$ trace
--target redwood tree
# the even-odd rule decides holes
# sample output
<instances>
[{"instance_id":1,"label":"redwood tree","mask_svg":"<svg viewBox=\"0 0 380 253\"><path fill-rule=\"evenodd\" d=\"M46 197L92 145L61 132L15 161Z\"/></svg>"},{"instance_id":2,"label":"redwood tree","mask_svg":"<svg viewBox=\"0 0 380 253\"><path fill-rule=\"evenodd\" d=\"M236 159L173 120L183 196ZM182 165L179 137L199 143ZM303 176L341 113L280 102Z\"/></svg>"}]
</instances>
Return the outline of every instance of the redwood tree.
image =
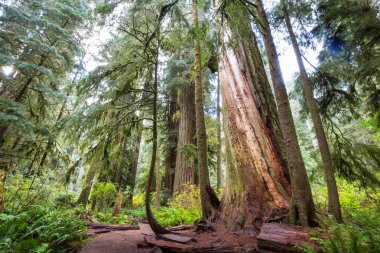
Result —
<instances>
[{"instance_id":1,"label":"redwood tree","mask_svg":"<svg viewBox=\"0 0 380 253\"><path fill-rule=\"evenodd\" d=\"M312 87L309 79L302 59L302 55L294 32L292 26L285 0L281 0L281 4L284 15L286 26L288 30L291 41L296 57L300 72L300 76L305 94L307 104L310 112L314 127L323 164L326 183L327 183L328 195L328 211L336 218L339 223L343 222L340 205L338 192L334 172L334 168L332 164L331 156L330 151L328 145L327 139L319 112L317 104L314 98Z\"/></svg>"},{"instance_id":2,"label":"redwood tree","mask_svg":"<svg viewBox=\"0 0 380 253\"><path fill-rule=\"evenodd\" d=\"M219 68L224 107L223 111L224 115L223 120L227 161L226 187L223 200L221 217L226 223L229 230L243 230L253 235L257 235L260 231L263 222L273 219L281 219L286 215L290 206L289 201L291 193L287 167L282 155L281 133L279 129L278 118L273 96L266 76L265 71L254 33L251 28L248 14L244 8L239 8L235 5L225 8L223 13L227 13L228 27L223 35L224 47L221 54Z\"/></svg>"},{"instance_id":3,"label":"redwood tree","mask_svg":"<svg viewBox=\"0 0 380 253\"><path fill-rule=\"evenodd\" d=\"M316 219L315 208L312 196L310 185L306 171L297 137L296 131L293 119L285 84L280 66L278 55L267 16L265 12L262 0L256 0L256 12L260 22L259 26L263 39L270 70L278 111L279 119L285 143L285 151L292 184L292 196L293 202L289 221L293 223L300 223L305 226L312 226L316 224Z\"/></svg>"}]
</instances>

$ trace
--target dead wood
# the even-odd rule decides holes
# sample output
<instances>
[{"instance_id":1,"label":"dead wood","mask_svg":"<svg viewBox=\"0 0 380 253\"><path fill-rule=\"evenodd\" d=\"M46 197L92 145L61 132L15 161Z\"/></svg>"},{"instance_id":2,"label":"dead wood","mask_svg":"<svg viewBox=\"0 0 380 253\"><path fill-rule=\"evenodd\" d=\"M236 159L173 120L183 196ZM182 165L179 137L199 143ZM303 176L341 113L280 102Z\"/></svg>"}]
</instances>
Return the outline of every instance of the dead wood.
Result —
<instances>
[{"instance_id":1,"label":"dead wood","mask_svg":"<svg viewBox=\"0 0 380 253\"><path fill-rule=\"evenodd\" d=\"M195 238L183 236L175 234L157 234L156 237L163 240L174 242L185 244L191 243L192 242L196 242L196 240Z\"/></svg>"},{"instance_id":2,"label":"dead wood","mask_svg":"<svg viewBox=\"0 0 380 253\"><path fill-rule=\"evenodd\" d=\"M169 228L170 231L176 231L189 230L193 228L193 226L191 225L180 225L178 226L174 226Z\"/></svg>"},{"instance_id":3,"label":"dead wood","mask_svg":"<svg viewBox=\"0 0 380 253\"><path fill-rule=\"evenodd\" d=\"M140 228L139 226L127 225L109 224L91 224L87 226L89 227L87 228L91 229L95 229L96 230L101 229L118 230L122 231L123 230L139 230Z\"/></svg>"}]
</instances>

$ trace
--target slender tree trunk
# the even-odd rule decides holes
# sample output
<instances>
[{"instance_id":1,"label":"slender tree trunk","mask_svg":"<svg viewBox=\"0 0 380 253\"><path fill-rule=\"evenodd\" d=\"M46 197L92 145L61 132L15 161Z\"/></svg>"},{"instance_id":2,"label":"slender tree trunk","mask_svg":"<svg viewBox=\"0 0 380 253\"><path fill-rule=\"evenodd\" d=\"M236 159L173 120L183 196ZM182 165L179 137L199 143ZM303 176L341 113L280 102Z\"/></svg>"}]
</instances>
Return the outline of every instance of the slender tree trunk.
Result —
<instances>
[{"instance_id":1,"label":"slender tree trunk","mask_svg":"<svg viewBox=\"0 0 380 253\"><path fill-rule=\"evenodd\" d=\"M161 187L161 181L160 164L160 160L158 154L156 157L156 191L155 206L158 211L160 208L160 197L161 191L160 193Z\"/></svg>"},{"instance_id":2,"label":"slender tree trunk","mask_svg":"<svg viewBox=\"0 0 380 253\"><path fill-rule=\"evenodd\" d=\"M179 96L181 115L179 124L179 128L177 150L176 168L175 172L174 189L175 194L184 190L184 184L188 183L193 184L195 183L194 158L189 156L188 154L181 149L187 145L194 144L195 130L195 106L194 102L195 96L194 84L192 82L187 84L182 85Z\"/></svg>"},{"instance_id":3,"label":"slender tree trunk","mask_svg":"<svg viewBox=\"0 0 380 253\"><path fill-rule=\"evenodd\" d=\"M152 230L156 234L165 234L171 232L161 226L154 217L152 211L151 212L150 199L151 186L153 179L156 160L157 148L157 104L158 82L158 69L159 59L160 37L159 29L158 27L157 36L158 39L156 51L154 76L153 89L152 113L152 119L153 123L152 130L152 143L153 141L152 149L152 153L150 167L146 186L145 199L145 206L147 218L149 224Z\"/></svg>"},{"instance_id":4,"label":"slender tree trunk","mask_svg":"<svg viewBox=\"0 0 380 253\"><path fill-rule=\"evenodd\" d=\"M217 178L217 189L220 189L222 186L222 180L221 161L221 120L220 116L221 112L220 103L220 84L219 71L218 74L217 93L217 138L218 142L217 147L217 166L216 170Z\"/></svg>"},{"instance_id":5,"label":"slender tree trunk","mask_svg":"<svg viewBox=\"0 0 380 253\"><path fill-rule=\"evenodd\" d=\"M228 22L230 27L226 27L223 41L225 46L234 45L234 49L225 48L219 60L219 69L221 86L223 98L223 122L227 162L226 185L223 200L221 217L225 222L229 230L235 231L242 230L254 236L259 233L263 222L274 220L280 220L286 216L290 207L289 203L291 192L286 163L282 155L281 132L279 128L276 107L255 37L252 31L247 12L243 9L227 9L229 17L240 17L239 22Z\"/></svg>"},{"instance_id":6,"label":"slender tree trunk","mask_svg":"<svg viewBox=\"0 0 380 253\"><path fill-rule=\"evenodd\" d=\"M269 64L272 81L273 83L275 96L277 104L278 112L281 128L285 142L285 149L287 156L287 161L292 184L292 194L294 208L290 209L297 213L290 213L290 216L299 218L296 222L293 218L293 223L299 223L305 226L316 226L316 214L310 184L307 175L301 152L298 142L296 131L292 115L288 97L280 66L278 55L271 32L270 26L263 5L262 0L256 0L256 4L257 16L260 21L260 30L262 35Z\"/></svg>"},{"instance_id":7,"label":"slender tree trunk","mask_svg":"<svg viewBox=\"0 0 380 253\"><path fill-rule=\"evenodd\" d=\"M207 220L212 213L213 208L206 188L210 186L210 182L208 168L207 145L207 138L206 131L203 104L204 106L203 97L203 87L201 75L201 66L200 43L199 33L198 14L198 7L197 0L193 0L192 5L193 22L193 26L195 30L196 37L194 43L194 71L195 79L194 77L195 89L195 100L196 122L196 134L197 138L198 158L199 185L200 191L201 202L202 210L202 219Z\"/></svg>"},{"instance_id":8,"label":"slender tree trunk","mask_svg":"<svg viewBox=\"0 0 380 253\"><path fill-rule=\"evenodd\" d=\"M97 172L98 164L95 164L98 162L96 158L93 163L91 165L87 173L83 187L79 197L77 201L77 204L82 204L85 206L87 205L88 201L91 191L93 185L93 181Z\"/></svg>"},{"instance_id":9,"label":"slender tree trunk","mask_svg":"<svg viewBox=\"0 0 380 253\"><path fill-rule=\"evenodd\" d=\"M127 196L127 205L128 207L132 207L133 192L135 187L136 181L137 169L140 151L141 140L143 127L142 125L142 121L140 120L136 125L135 129L134 134L132 153L132 160L129 166L129 167L126 184L130 187ZM141 119L143 116L142 114Z\"/></svg>"},{"instance_id":10,"label":"slender tree trunk","mask_svg":"<svg viewBox=\"0 0 380 253\"><path fill-rule=\"evenodd\" d=\"M164 187L165 191L171 195L173 194L174 182L175 174L176 160L177 146L179 131L179 125L177 120L173 119L174 116L177 111L177 89L173 89L175 90L170 91L169 99L169 103L167 116L168 136L168 146L166 151L165 166Z\"/></svg>"},{"instance_id":11,"label":"slender tree trunk","mask_svg":"<svg viewBox=\"0 0 380 253\"><path fill-rule=\"evenodd\" d=\"M322 159L327 186L328 192L328 211L336 218L339 223L343 222L337 187L335 179L334 170L331 159L331 155L329 149L327 139L320 116L318 111L318 107L316 102L314 98L312 87L306 71L305 67L303 63L301 52L299 48L295 34L293 30L290 18L287 9L286 5L285 0L281 0L281 3L284 15L285 21L290 37L300 71L300 76L302 81L308 107L309 108L315 131Z\"/></svg>"}]
</instances>

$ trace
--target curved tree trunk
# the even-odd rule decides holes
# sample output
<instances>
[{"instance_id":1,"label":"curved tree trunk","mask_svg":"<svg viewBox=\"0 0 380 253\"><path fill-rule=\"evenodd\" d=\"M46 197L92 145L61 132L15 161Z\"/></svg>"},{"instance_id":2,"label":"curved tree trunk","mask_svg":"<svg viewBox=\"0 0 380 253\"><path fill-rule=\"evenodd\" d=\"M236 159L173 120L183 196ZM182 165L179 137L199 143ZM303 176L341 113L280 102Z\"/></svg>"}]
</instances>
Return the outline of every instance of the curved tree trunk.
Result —
<instances>
[{"instance_id":1,"label":"curved tree trunk","mask_svg":"<svg viewBox=\"0 0 380 253\"><path fill-rule=\"evenodd\" d=\"M195 96L194 91L194 86L194 83L184 84L180 90L180 94L179 98L180 104L181 116L179 124L177 151L176 166L174 184L174 193L181 192L183 189L183 185L187 183L193 184L195 183L194 160L192 157L188 157L187 153L181 150L185 145L189 145L194 144L195 130L195 109L194 100Z\"/></svg>"},{"instance_id":2,"label":"curved tree trunk","mask_svg":"<svg viewBox=\"0 0 380 253\"><path fill-rule=\"evenodd\" d=\"M159 27L157 30L157 37L158 39L156 51L154 77L153 90L152 113L152 119L153 123L152 130L152 143L153 141L151 159L148 177L146 185L145 200L145 207L147 219L150 226L152 230L155 234L163 234L170 233L170 231L162 227L157 221L154 217L152 211L151 212L150 199L151 185L153 180L157 151L157 104L158 82L158 72L159 50L160 45L159 34Z\"/></svg>"},{"instance_id":3,"label":"curved tree trunk","mask_svg":"<svg viewBox=\"0 0 380 253\"><path fill-rule=\"evenodd\" d=\"M324 169L325 179L327 184L328 194L328 211L336 218L339 223L342 223L343 221L336 182L334 172L334 168L332 164L331 156L328 145L327 139L320 116L318 111L318 107L316 102L314 98L313 92L305 67L303 63L301 52L299 48L295 34L293 30L289 15L287 9L286 5L285 0L281 0L281 3L284 14L285 21L290 37L300 71L300 76L302 81L308 107L309 108L315 131L320 151Z\"/></svg>"},{"instance_id":4,"label":"curved tree trunk","mask_svg":"<svg viewBox=\"0 0 380 253\"><path fill-rule=\"evenodd\" d=\"M297 137L296 130L292 116L290 105L285 84L283 79L277 52L271 32L270 25L263 6L262 0L256 0L256 5L257 15L261 22L259 27L262 35L269 64L270 71L273 83L275 96L276 100L281 128L285 142L285 151L292 184L292 188L293 208L291 209L294 213L290 212L290 221L293 223L300 223L305 226L312 226L316 225L316 214L310 185L303 160Z\"/></svg>"},{"instance_id":5,"label":"curved tree trunk","mask_svg":"<svg viewBox=\"0 0 380 253\"><path fill-rule=\"evenodd\" d=\"M282 155L281 133L279 129L277 112L274 101L254 34L250 26L248 16L243 17L239 11L242 21L237 25L231 24L231 31L224 36L225 45L230 42L230 37L234 38L235 50L226 48L220 58L219 71L224 105L223 116L227 162L226 186L222 206L222 217L230 231L243 230L254 236L258 234L264 221L281 218L286 215L290 207L288 202L291 194L289 178L287 167Z\"/></svg>"}]
</instances>

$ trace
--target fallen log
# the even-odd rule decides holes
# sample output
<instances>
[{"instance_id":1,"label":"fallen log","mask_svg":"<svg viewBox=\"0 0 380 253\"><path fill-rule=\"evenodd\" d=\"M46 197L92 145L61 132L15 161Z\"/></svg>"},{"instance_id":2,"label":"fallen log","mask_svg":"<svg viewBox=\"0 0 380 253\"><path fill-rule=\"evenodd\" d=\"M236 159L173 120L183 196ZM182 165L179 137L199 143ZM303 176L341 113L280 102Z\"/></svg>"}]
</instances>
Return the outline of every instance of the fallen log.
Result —
<instances>
[{"instance_id":1,"label":"fallen log","mask_svg":"<svg viewBox=\"0 0 380 253\"><path fill-rule=\"evenodd\" d=\"M114 231L115 230L121 230L119 231L128 230L139 230L140 228L139 226L129 225L110 224L91 224L87 226L89 227L87 228L92 229L109 229Z\"/></svg>"},{"instance_id":2,"label":"fallen log","mask_svg":"<svg viewBox=\"0 0 380 253\"><path fill-rule=\"evenodd\" d=\"M189 230L193 228L193 226L191 225L180 225L178 226L170 227L169 230L172 231L176 231Z\"/></svg>"},{"instance_id":3,"label":"fallen log","mask_svg":"<svg viewBox=\"0 0 380 253\"><path fill-rule=\"evenodd\" d=\"M193 245L183 244L154 239L153 237L149 236L144 237L146 243L152 246L156 246L160 248L165 252L178 253L237 253L246 252L248 253L259 252L253 247L236 246L226 245L201 246Z\"/></svg>"},{"instance_id":4,"label":"fallen log","mask_svg":"<svg viewBox=\"0 0 380 253\"><path fill-rule=\"evenodd\" d=\"M159 239L168 241L173 242L175 242L183 244L187 244L192 242L196 242L196 240L195 238L183 236L175 234L158 234L155 236Z\"/></svg>"}]
</instances>

